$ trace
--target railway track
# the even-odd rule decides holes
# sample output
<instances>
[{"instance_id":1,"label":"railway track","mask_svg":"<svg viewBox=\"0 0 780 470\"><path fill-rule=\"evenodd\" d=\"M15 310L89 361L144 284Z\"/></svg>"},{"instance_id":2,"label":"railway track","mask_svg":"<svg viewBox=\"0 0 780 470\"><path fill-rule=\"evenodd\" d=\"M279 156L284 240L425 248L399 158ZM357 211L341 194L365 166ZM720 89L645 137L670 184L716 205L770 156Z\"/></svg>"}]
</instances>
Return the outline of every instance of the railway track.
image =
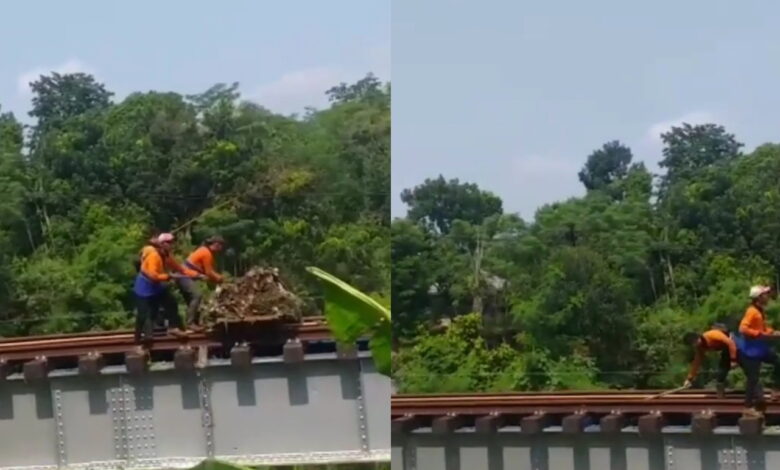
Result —
<instances>
[{"instance_id":1,"label":"railway track","mask_svg":"<svg viewBox=\"0 0 780 470\"><path fill-rule=\"evenodd\" d=\"M0 380L19 372L28 382L43 379L54 369L77 368L83 374L98 374L105 366L125 364L130 372L139 373L145 371L150 360L173 360L177 367L190 369L198 358L215 356L228 357L237 365L251 363L252 358L258 356L283 356L286 363L302 361L306 353L327 352L341 348L334 343L329 329L323 317L308 318L303 323L283 323L273 319L259 317L252 319L218 323L206 332L177 337L165 334L156 336L146 353L139 349L132 331L96 332L0 339ZM347 356L354 351L340 351Z\"/></svg>"},{"instance_id":2,"label":"railway track","mask_svg":"<svg viewBox=\"0 0 780 470\"><path fill-rule=\"evenodd\" d=\"M748 434L760 433L765 425L780 424L780 402L773 402L770 395L766 395L767 405L763 419L743 416L743 394L735 391L719 399L713 391L691 390L661 397L656 396L662 391L643 390L638 391L484 394L420 395L394 395L391 401L392 429L394 433L407 433L419 430L429 430L434 433L447 433L459 430L472 430L476 432L495 432L500 429L518 429L524 433L531 434L554 430L566 433L579 433L587 430L610 433L621 432L628 428L635 428L641 434L659 434L668 426L689 426L692 433L711 434L718 426L738 426L741 432Z\"/></svg>"}]
</instances>

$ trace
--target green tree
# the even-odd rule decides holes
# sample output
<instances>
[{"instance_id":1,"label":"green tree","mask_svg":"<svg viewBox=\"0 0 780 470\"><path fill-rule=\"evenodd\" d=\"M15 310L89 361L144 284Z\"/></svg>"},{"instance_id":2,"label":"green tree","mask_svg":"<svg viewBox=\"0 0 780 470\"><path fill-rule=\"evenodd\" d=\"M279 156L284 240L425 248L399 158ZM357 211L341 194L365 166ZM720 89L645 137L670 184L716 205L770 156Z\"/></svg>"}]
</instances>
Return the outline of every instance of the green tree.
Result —
<instances>
[{"instance_id":1,"label":"green tree","mask_svg":"<svg viewBox=\"0 0 780 470\"><path fill-rule=\"evenodd\" d=\"M625 177L633 157L631 150L618 141L612 141L603 145L601 149L594 150L588 157L585 165L578 175L580 180L588 190L595 190L602 189L619 180Z\"/></svg>"},{"instance_id":2,"label":"green tree","mask_svg":"<svg viewBox=\"0 0 780 470\"><path fill-rule=\"evenodd\" d=\"M410 211L405 219L393 222L393 288L404 316L396 378L400 389L409 391L498 390L599 387L672 387L683 382L692 353L679 339L684 330L704 331L717 321L735 329L746 307L748 287L759 283L780 286L780 191L776 176L780 171L780 145L762 144L748 155L740 152L742 145L720 125L680 125L662 134L664 175L655 182L643 163L632 163L631 150L614 140L590 154L579 176L588 190L585 195L541 206L531 222L500 211L501 201L484 205L483 191L473 185L436 179L402 193ZM514 358L496 366L490 379L479 375L478 368L455 369L456 358L466 365L470 349L481 351L477 363L499 351ZM469 311L482 312L479 328L449 327L469 335L441 334L436 320L452 317L454 326ZM769 309L770 322L777 322L778 306ZM705 363L701 384L713 379Z\"/></svg>"},{"instance_id":3,"label":"green tree","mask_svg":"<svg viewBox=\"0 0 780 470\"><path fill-rule=\"evenodd\" d=\"M98 82L90 75L82 73L64 74L53 72L49 75L42 75L35 81L29 84L33 94L30 116L36 119L35 136L40 136L48 130L57 127L70 118L84 114L91 111L98 111L106 109L110 104L110 100L113 93L107 90L104 85ZM34 138L33 143L38 139Z\"/></svg>"},{"instance_id":4,"label":"green tree","mask_svg":"<svg viewBox=\"0 0 780 470\"><path fill-rule=\"evenodd\" d=\"M678 180L692 176L698 170L716 165L728 164L737 157L743 144L737 141L734 135L727 133L724 127L714 124L707 124L693 125L684 122L681 126L674 126L668 131L662 134L661 138L664 144L663 157L659 165L667 171L663 179L664 187L672 184Z\"/></svg>"},{"instance_id":5,"label":"green tree","mask_svg":"<svg viewBox=\"0 0 780 470\"><path fill-rule=\"evenodd\" d=\"M408 216L410 220L423 222L428 226L442 234L448 233L455 220L462 220L474 224L478 224L491 215L502 213L502 200L489 192L481 190L477 185L466 183L460 183L458 179L446 180L441 175L435 179L427 179L420 185L410 190L404 190L401 195L402 201L409 206Z\"/></svg>"},{"instance_id":6,"label":"green tree","mask_svg":"<svg viewBox=\"0 0 780 470\"><path fill-rule=\"evenodd\" d=\"M430 313L432 296L429 292L434 283L434 267L436 260L433 254L432 241L427 233L417 225L407 220L394 220L391 227L392 244L391 248L392 270L392 304L396 313L393 322L393 336L397 341L410 336L415 332L417 325L430 321L427 317Z\"/></svg>"},{"instance_id":7,"label":"green tree","mask_svg":"<svg viewBox=\"0 0 780 470\"><path fill-rule=\"evenodd\" d=\"M179 236L179 257L210 235L221 233L231 245L219 260L221 269L238 276L254 265L278 266L295 291L305 298L311 314L322 308L321 287L305 270L312 263L323 267L379 299L390 297L389 169L390 127L389 87L372 79L345 85L347 93L323 110L312 110L302 118L283 117L241 97L238 84L218 84L194 95L155 91L133 93L113 104L107 87L87 74L48 74L33 82L32 132L26 139L22 125L9 113L0 113L0 335L107 329L130 325L132 263L144 241L154 232L175 230Z\"/></svg>"},{"instance_id":8,"label":"green tree","mask_svg":"<svg viewBox=\"0 0 780 470\"><path fill-rule=\"evenodd\" d=\"M330 101L340 103L351 101L362 100L381 99L385 94L382 88L383 86L380 80L376 78L373 74L369 73L363 78L353 84L342 83L329 89L326 93L329 97Z\"/></svg>"}]
</instances>

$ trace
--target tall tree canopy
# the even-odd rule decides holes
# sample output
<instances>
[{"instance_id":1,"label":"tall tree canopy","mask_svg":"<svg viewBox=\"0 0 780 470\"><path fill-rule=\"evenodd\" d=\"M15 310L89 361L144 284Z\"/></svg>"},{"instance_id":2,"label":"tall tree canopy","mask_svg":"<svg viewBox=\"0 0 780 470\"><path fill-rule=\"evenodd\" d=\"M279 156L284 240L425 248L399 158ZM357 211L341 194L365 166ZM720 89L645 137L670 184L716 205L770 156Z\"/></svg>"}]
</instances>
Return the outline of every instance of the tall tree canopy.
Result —
<instances>
[{"instance_id":1,"label":"tall tree canopy","mask_svg":"<svg viewBox=\"0 0 780 470\"><path fill-rule=\"evenodd\" d=\"M702 331L715 322L724 322L734 329L746 306L749 285L757 283L780 284L780 144L766 144L745 155L741 144L719 124L681 125L663 133L662 173L654 186L653 177L641 162L632 162L632 150L615 140L588 155L579 177L588 190L584 196L542 206L530 222L502 212L500 199L475 185L439 178L403 192L402 199L410 207L406 217L392 222L394 332L398 350L394 371L399 389L406 392L611 387L670 387L682 384L691 355L680 340L686 330ZM704 370L703 382L714 378ZM775 320L776 306L768 314Z\"/></svg>"},{"instance_id":2,"label":"tall tree canopy","mask_svg":"<svg viewBox=\"0 0 780 470\"><path fill-rule=\"evenodd\" d=\"M456 179L447 181L442 175L435 179L426 179L424 183L412 189L404 190L401 196L402 201L409 206L408 219L415 221L421 221L443 234L449 233L454 220L461 220L477 224L487 217L502 212L502 201L496 196L489 192L480 190L477 185L466 183L461 183Z\"/></svg>"},{"instance_id":3,"label":"tall tree canopy","mask_svg":"<svg viewBox=\"0 0 780 470\"><path fill-rule=\"evenodd\" d=\"M584 167L578 174L580 180L588 190L593 190L602 189L608 186L612 183L625 177L633 157L630 149L617 141L605 143L602 148L595 151L589 155Z\"/></svg>"},{"instance_id":4,"label":"tall tree canopy","mask_svg":"<svg viewBox=\"0 0 780 470\"><path fill-rule=\"evenodd\" d=\"M98 82L90 75L82 73L68 74L61 74L54 72L50 75L41 77L29 85L33 93L31 116L37 119L35 127L36 135L40 136L48 129L61 125L70 118L84 114L90 111L98 111L106 109L109 105L113 93L106 90L104 85Z\"/></svg>"},{"instance_id":5,"label":"tall tree canopy","mask_svg":"<svg viewBox=\"0 0 780 470\"><path fill-rule=\"evenodd\" d=\"M238 84L218 84L196 95L156 91L131 93L122 100L111 101L114 94L88 74L52 74L32 82L31 132L26 140L23 126L12 114L0 112L0 336L113 328L129 325L131 308L129 290L134 274L132 263L144 241L154 232L176 230L180 236L179 256L211 234L222 233L230 247L220 260L222 269L235 276L258 264L278 266L315 313L320 302L317 283L304 270L314 264L377 296L389 297L390 280L389 211L390 88L370 75L355 84L337 85L344 88L327 110L311 110L302 118L278 115L253 102L242 99Z\"/></svg>"}]
</instances>

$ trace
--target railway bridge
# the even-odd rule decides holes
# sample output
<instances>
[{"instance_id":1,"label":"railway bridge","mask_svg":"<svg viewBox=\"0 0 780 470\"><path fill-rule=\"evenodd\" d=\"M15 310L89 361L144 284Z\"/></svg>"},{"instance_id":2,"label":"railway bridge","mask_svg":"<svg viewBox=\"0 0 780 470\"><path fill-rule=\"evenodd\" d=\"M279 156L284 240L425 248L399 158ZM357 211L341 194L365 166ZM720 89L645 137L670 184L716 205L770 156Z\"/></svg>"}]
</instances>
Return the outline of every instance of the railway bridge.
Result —
<instances>
[{"instance_id":1,"label":"railway bridge","mask_svg":"<svg viewBox=\"0 0 780 470\"><path fill-rule=\"evenodd\" d=\"M269 326L265 324L224 325L224 329L187 338L159 337L148 354L135 348L130 332L0 340L0 469L30 470L164 468L189 468L210 457L249 466L388 461L390 457L390 380L376 372L364 343L345 348L336 345L322 321L306 324Z\"/></svg>"},{"instance_id":2,"label":"railway bridge","mask_svg":"<svg viewBox=\"0 0 780 470\"><path fill-rule=\"evenodd\" d=\"M689 391L673 396L658 397L652 392L613 392L536 394L531 393L466 395L392 396L392 470L770 470L780 468L780 405L770 404L763 419L741 417L742 404L741 395L735 393L719 400L713 393Z\"/></svg>"}]
</instances>

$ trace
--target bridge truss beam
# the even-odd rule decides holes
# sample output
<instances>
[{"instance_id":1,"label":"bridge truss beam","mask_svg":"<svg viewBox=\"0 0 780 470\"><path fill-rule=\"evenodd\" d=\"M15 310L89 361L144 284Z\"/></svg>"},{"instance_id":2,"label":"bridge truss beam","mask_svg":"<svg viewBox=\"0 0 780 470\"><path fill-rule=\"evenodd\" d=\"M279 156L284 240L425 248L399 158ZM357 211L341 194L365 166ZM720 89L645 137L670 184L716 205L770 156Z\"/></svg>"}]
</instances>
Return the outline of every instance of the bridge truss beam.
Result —
<instances>
[{"instance_id":1,"label":"bridge truss beam","mask_svg":"<svg viewBox=\"0 0 780 470\"><path fill-rule=\"evenodd\" d=\"M172 364L153 364L148 372L140 376L130 376L124 366L109 367L93 378L74 371L52 371L46 380L32 384L12 376L0 384L0 470L48 470L160 468L187 468L210 456L243 465L281 465L384 461L390 459L390 381L376 372L368 354L347 358L328 353L306 356L304 361L294 364L285 363L281 358L256 358L249 368L234 367L227 360L211 360L206 367L188 371L175 368Z\"/></svg>"},{"instance_id":2,"label":"bridge truss beam","mask_svg":"<svg viewBox=\"0 0 780 470\"><path fill-rule=\"evenodd\" d=\"M668 432L649 438L630 430L616 435L597 433L566 434L559 432L549 432L533 435L523 434L518 430L493 433L482 433L470 431L443 434L427 431L393 435L391 470L677 470L767 470L780 468L780 435L741 436L735 428L731 434L694 435L683 430Z\"/></svg>"}]
</instances>

